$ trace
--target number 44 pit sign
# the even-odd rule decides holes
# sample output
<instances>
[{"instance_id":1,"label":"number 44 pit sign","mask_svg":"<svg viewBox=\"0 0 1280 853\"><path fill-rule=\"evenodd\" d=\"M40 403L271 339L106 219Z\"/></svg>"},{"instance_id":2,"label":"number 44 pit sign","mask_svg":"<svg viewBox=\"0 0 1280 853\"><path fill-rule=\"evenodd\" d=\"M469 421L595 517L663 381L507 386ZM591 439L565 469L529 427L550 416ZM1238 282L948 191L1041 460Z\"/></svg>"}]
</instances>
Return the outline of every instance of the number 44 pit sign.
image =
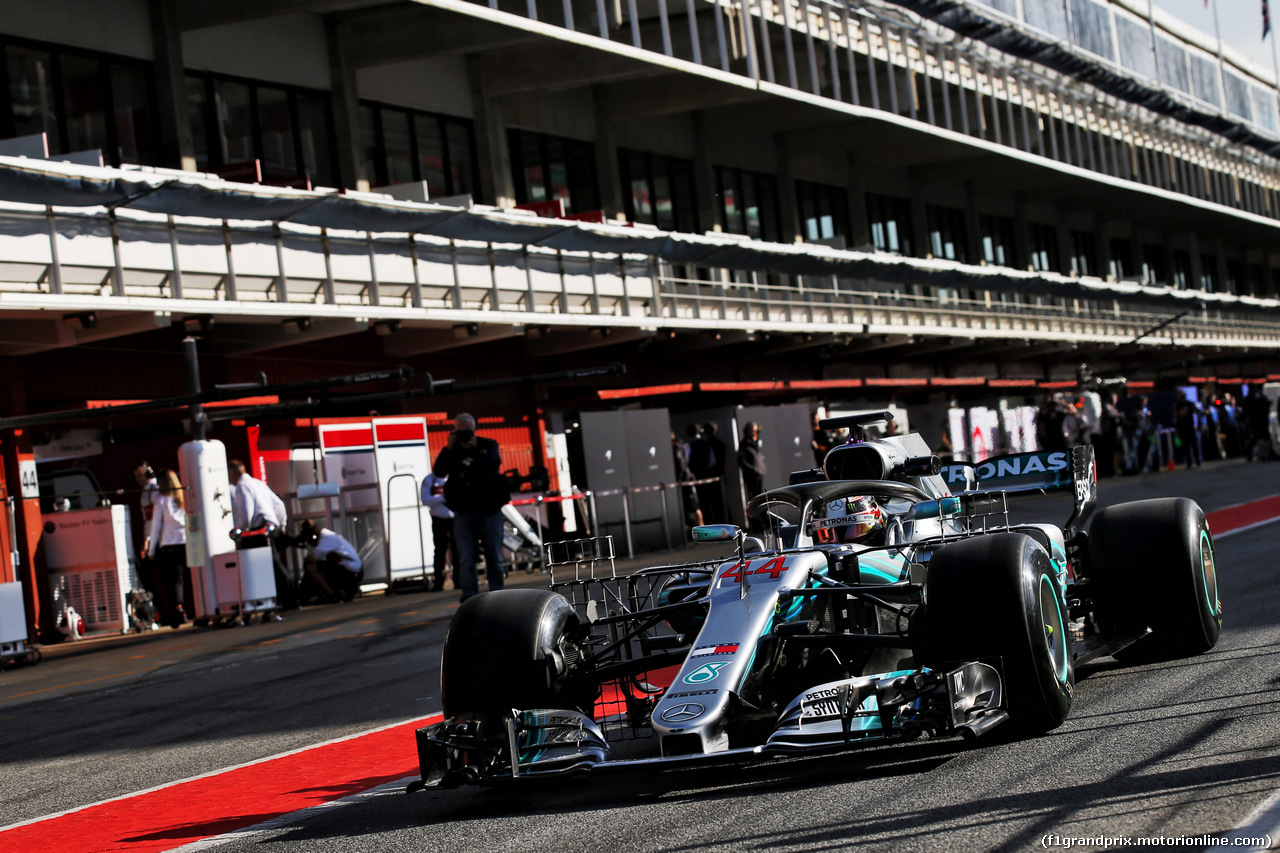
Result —
<instances>
[{"instance_id":1,"label":"number 44 pit sign","mask_svg":"<svg viewBox=\"0 0 1280 853\"><path fill-rule=\"evenodd\" d=\"M39 498L39 489L36 465L35 460L20 460L18 465L21 485L22 499L32 499Z\"/></svg>"}]
</instances>

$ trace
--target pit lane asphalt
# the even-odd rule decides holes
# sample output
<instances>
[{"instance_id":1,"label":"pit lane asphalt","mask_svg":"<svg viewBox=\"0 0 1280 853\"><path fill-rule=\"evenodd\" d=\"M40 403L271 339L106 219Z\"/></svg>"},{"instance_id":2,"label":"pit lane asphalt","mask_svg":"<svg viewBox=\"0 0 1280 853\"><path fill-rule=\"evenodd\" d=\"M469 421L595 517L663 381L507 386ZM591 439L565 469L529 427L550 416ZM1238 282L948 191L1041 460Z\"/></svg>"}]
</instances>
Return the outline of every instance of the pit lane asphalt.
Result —
<instances>
[{"instance_id":1,"label":"pit lane asphalt","mask_svg":"<svg viewBox=\"0 0 1280 853\"><path fill-rule=\"evenodd\" d=\"M1009 743L919 742L830 756L704 768L597 775L521 787L373 795L353 804L307 813L295 823L220 845L216 850L572 850L799 849L1039 849L1042 836L1223 834L1280 785L1280 600L1275 541L1280 522L1224 538L1216 546L1225 626L1218 648L1206 656L1163 664L1127 668L1107 659L1082 670L1071 716L1061 728L1041 738ZM306 610L286 623L221 631L181 631L0 674L0 824L23 820L438 710L438 656L454 597L413 594ZM1280 464L1220 464L1205 469L1103 482L1103 503L1186 493L1211 511L1280 491ZM1046 518L1063 520L1060 499L1041 499Z\"/></svg>"}]
</instances>

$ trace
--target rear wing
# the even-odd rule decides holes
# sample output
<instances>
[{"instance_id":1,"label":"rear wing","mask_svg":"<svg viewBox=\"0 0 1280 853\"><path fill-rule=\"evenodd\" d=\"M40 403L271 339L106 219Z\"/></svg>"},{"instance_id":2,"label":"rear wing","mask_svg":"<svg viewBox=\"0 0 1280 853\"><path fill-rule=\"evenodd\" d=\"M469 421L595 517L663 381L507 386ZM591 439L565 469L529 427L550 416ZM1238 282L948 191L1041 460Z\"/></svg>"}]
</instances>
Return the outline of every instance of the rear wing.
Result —
<instances>
[{"instance_id":1,"label":"rear wing","mask_svg":"<svg viewBox=\"0 0 1280 853\"><path fill-rule=\"evenodd\" d=\"M976 465L955 464L942 467L942 475L952 493L1002 491L1013 493L1073 490L1074 512L1063 527L1068 540L1091 514L1097 502L1097 476L1094 448L1090 445L1080 445L1065 451L1040 451L991 457ZM975 485L970 476L976 478Z\"/></svg>"}]
</instances>

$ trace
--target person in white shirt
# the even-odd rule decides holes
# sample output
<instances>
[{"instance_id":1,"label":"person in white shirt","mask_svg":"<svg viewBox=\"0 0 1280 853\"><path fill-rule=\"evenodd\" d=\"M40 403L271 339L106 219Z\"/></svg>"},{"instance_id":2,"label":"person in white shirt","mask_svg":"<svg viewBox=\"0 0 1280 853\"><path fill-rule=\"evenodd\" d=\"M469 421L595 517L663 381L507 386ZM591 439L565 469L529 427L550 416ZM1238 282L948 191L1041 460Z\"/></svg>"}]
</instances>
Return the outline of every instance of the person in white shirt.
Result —
<instances>
[{"instance_id":1,"label":"person in white shirt","mask_svg":"<svg viewBox=\"0 0 1280 853\"><path fill-rule=\"evenodd\" d=\"M247 474L244 462L234 459L228 462L228 470L232 491L233 526L243 530L257 529L270 523L283 530L287 519L287 514L283 501L263 482Z\"/></svg>"},{"instance_id":2,"label":"person in white shirt","mask_svg":"<svg viewBox=\"0 0 1280 853\"><path fill-rule=\"evenodd\" d=\"M429 508L432 518L432 528L434 548L434 574L432 591L442 591L446 580L448 563L452 561L454 512L445 505L444 488L448 478L431 472L423 479L421 487L421 502Z\"/></svg>"},{"instance_id":3,"label":"person in white shirt","mask_svg":"<svg viewBox=\"0 0 1280 853\"><path fill-rule=\"evenodd\" d=\"M277 535L284 532L287 519L287 512L283 501L264 482L249 475L243 462L236 458L228 461L228 472L232 491L231 495L233 527L242 530L259 529L271 523L277 527ZM280 562L274 541L272 547L273 565L277 588L277 597L282 610L293 610L299 606L296 581Z\"/></svg>"},{"instance_id":4,"label":"person in white shirt","mask_svg":"<svg viewBox=\"0 0 1280 853\"><path fill-rule=\"evenodd\" d=\"M156 560L161 613L163 620L173 628L178 628L186 619L183 604L187 569L184 489L176 472L166 469L159 472L151 522L147 538L147 556Z\"/></svg>"},{"instance_id":5,"label":"person in white shirt","mask_svg":"<svg viewBox=\"0 0 1280 853\"><path fill-rule=\"evenodd\" d=\"M363 577L363 566L357 550L347 539L328 528L317 528L310 519L305 519L301 524L298 540L303 543L311 543L313 553L306 560L304 566L306 572L330 601L342 600L350 602L359 591L360 583Z\"/></svg>"},{"instance_id":6,"label":"person in white shirt","mask_svg":"<svg viewBox=\"0 0 1280 853\"><path fill-rule=\"evenodd\" d=\"M157 480L154 472L145 460L141 460L135 465L132 474L134 481L140 490L139 501L142 519L143 541L141 552L145 559L149 551L149 532L154 512L154 505L158 488Z\"/></svg>"}]
</instances>

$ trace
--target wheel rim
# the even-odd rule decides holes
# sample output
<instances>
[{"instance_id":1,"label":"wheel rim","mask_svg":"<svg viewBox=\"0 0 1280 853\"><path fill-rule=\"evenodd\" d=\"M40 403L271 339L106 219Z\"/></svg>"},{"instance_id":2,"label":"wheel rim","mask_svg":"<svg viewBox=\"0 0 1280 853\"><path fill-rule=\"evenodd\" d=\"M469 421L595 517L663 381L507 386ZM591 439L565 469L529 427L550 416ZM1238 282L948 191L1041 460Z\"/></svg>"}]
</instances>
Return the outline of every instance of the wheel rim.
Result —
<instances>
[{"instance_id":1,"label":"wheel rim","mask_svg":"<svg viewBox=\"0 0 1280 853\"><path fill-rule=\"evenodd\" d=\"M1052 582L1048 576L1041 574L1038 588L1038 600L1039 624L1046 650L1054 669L1055 676L1059 682L1066 682L1068 654L1065 626L1056 591Z\"/></svg>"},{"instance_id":2,"label":"wheel rim","mask_svg":"<svg viewBox=\"0 0 1280 853\"><path fill-rule=\"evenodd\" d=\"M1209 537L1208 531L1202 530L1200 540L1201 570L1205 597L1210 612L1216 619L1219 611L1216 575L1212 544Z\"/></svg>"}]
</instances>

